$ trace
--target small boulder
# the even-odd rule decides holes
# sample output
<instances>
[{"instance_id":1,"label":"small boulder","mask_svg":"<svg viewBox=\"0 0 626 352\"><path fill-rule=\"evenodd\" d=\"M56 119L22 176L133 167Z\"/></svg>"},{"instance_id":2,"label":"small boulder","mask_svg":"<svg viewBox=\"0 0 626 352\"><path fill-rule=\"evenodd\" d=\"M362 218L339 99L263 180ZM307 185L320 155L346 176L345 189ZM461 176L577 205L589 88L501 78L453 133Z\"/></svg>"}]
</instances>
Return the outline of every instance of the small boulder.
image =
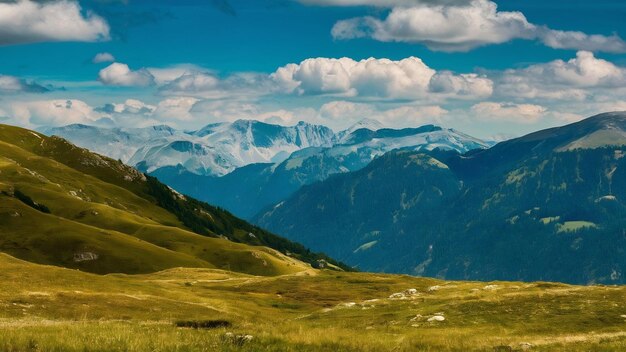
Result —
<instances>
[{"instance_id":1,"label":"small boulder","mask_svg":"<svg viewBox=\"0 0 626 352\"><path fill-rule=\"evenodd\" d=\"M406 299L406 295L403 293L394 293L389 296L389 299L396 300Z\"/></svg>"},{"instance_id":2,"label":"small boulder","mask_svg":"<svg viewBox=\"0 0 626 352\"><path fill-rule=\"evenodd\" d=\"M93 261L98 259L99 257L96 253L90 252L82 252L78 253L75 253L73 258L74 262L78 262Z\"/></svg>"},{"instance_id":3,"label":"small boulder","mask_svg":"<svg viewBox=\"0 0 626 352\"><path fill-rule=\"evenodd\" d=\"M441 322L445 321L445 317L441 315L436 315L431 317L426 321L431 322Z\"/></svg>"}]
</instances>

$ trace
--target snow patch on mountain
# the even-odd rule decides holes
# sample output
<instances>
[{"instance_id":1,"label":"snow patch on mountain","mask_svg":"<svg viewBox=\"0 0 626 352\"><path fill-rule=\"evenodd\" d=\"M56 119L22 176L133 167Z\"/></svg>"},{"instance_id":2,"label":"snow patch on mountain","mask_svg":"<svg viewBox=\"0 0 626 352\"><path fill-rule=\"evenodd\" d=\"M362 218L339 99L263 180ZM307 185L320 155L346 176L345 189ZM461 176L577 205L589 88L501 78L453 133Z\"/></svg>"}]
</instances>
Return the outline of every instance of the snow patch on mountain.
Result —
<instances>
[{"instance_id":1,"label":"snow patch on mountain","mask_svg":"<svg viewBox=\"0 0 626 352\"><path fill-rule=\"evenodd\" d=\"M42 133L63 137L80 146L122 161L130 165L139 166L142 171L151 172L162 167L180 165L191 172L202 175L222 176L240 167L255 163L270 163L281 162L298 150L309 147L332 147L335 136L333 131L326 127L301 122L294 126L283 126L267 124L259 121L239 120L232 123L220 123L208 125L197 131L188 132L178 131L166 126L157 126L146 128L129 129L117 128L105 128L82 125L71 125L63 127L42 129Z\"/></svg>"}]
</instances>

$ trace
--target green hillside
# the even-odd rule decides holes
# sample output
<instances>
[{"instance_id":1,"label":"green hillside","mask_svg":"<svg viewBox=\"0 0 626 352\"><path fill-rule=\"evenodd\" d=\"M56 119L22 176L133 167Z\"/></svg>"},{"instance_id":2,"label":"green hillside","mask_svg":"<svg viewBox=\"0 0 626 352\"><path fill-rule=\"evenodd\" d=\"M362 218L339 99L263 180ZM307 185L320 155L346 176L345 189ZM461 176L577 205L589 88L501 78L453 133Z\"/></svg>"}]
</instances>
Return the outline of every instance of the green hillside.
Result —
<instances>
[{"instance_id":1,"label":"green hillside","mask_svg":"<svg viewBox=\"0 0 626 352\"><path fill-rule=\"evenodd\" d=\"M221 210L175 193L160 183L119 162L80 149L59 138L49 138L32 131L0 124L0 251L37 263L58 265L98 273L145 273L175 267L219 268L260 275L273 275L298 272L310 267L298 259L315 264L324 257L310 252L300 245L287 241L248 224ZM271 246L291 256L286 255L264 246Z\"/></svg>"},{"instance_id":2,"label":"green hillside","mask_svg":"<svg viewBox=\"0 0 626 352\"><path fill-rule=\"evenodd\" d=\"M339 175L301 189L279 206L269 209L254 220L263 227L366 271L402 273L454 280L487 280L555 281L576 284L626 284L626 162L623 136L626 132L626 113L610 113L593 117L574 124L542 131L501 143L489 149L471 152L464 155L439 151L425 152L391 152L375 160L363 170ZM616 136L598 140L599 135Z\"/></svg>"},{"instance_id":3,"label":"green hillside","mask_svg":"<svg viewBox=\"0 0 626 352\"><path fill-rule=\"evenodd\" d=\"M581 287L549 283L479 282L451 282L403 276L313 270L276 277L260 277L212 269L173 269L146 275L95 275L73 270L27 263L0 253L0 351L126 351L131 352L158 351L484 351L622 351L626 348L625 287ZM223 325L212 329L176 328L180 325Z\"/></svg>"}]
</instances>

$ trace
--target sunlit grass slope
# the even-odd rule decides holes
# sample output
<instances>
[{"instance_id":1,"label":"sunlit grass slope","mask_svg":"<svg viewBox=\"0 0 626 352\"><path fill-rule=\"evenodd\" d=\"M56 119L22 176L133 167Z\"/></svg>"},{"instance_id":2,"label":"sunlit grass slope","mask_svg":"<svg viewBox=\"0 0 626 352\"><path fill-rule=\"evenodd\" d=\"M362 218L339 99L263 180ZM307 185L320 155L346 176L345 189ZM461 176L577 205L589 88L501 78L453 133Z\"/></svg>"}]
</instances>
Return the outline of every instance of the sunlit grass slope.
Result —
<instances>
[{"instance_id":1,"label":"sunlit grass slope","mask_svg":"<svg viewBox=\"0 0 626 352\"><path fill-rule=\"evenodd\" d=\"M260 275L277 275L305 270L309 266L266 247L244 245L217 237L218 233L206 233L215 237L202 236L192 232L174 215L140 192L147 180L142 174L127 166L74 147L61 140L52 139L27 130L0 125L0 217L0 251L37 263L58 265L98 273L147 273L174 267L191 267L220 268ZM74 168L55 160L51 157L73 160ZM171 192L171 197L185 199ZM100 173L99 178L87 173ZM36 208L42 204L47 211ZM232 233L244 232L235 228Z\"/></svg>"},{"instance_id":2,"label":"sunlit grass slope","mask_svg":"<svg viewBox=\"0 0 626 352\"><path fill-rule=\"evenodd\" d=\"M621 287L582 287L545 283L509 283L447 282L403 276L311 270L277 277L252 276L213 269L177 268L151 274L131 275L114 274L102 276L66 269L23 262L5 255L0 257L0 350L17 351L266 351L623 351L626 346L626 289ZM203 330L176 328L174 323L180 321L226 320L232 327ZM226 334L252 335L252 340L239 344Z\"/></svg>"}]
</instances>

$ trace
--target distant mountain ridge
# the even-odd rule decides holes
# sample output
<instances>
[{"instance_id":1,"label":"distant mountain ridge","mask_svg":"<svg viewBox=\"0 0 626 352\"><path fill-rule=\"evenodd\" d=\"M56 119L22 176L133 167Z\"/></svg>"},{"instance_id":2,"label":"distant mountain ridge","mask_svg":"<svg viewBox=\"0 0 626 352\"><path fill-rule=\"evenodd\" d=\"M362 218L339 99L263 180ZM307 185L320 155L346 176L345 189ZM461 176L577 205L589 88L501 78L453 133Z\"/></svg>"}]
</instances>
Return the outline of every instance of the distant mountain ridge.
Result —
<instances>
[{"instance_id":1,"label":"distant mountain ridge","mask_svg":"<svg viewBox=\"0 0 626 352\"><path fill-rule=\"evenodd\" d=\"M184 132L161 126L138 129L107 129L80 125L43 129L44 133L61 136L81 146L121 160L145 172L151 173L167 184L182 192L223 207L242 217L250 218L266 207L286 198L302 186L323 180L334 174L355 171L364 167L377 157L395 149L428 150L452 150L462 153L475 149L483 149L490 146L485 142L454 130L431 125L414 128L396 129L384 128L378 121L365 119L347 129L336 133L324 126L311 125L303 122L288 127L255 121L241 120L231 123L210 124L196 131Z\"/></svg>"},{"instance_id":2,"label":"distant mountain ridge","mask_svg":"<svg viewBox=\"0 0 626 352\"><path fill-rule=\"evenodd\" d=\"M362 170L333 176L324 181L303 187L286 200L280 202L252 220L262 226L365 270L404 273L453 279L488 280L560 281L574 283L626 283L626 185L626 113L617 112L598 115L574 124L542 131L501 143L493 147L461 154L454 152L396 150L376 159Z\"/></svg>"},{"instance_id":3,"label":"distant mountain ridge","mask_svg":"<svg viewBox=\"0 0 626 352\"><path fill-rule=\"evenodd\" d=\"M104 128L82 125L71 125L63 127L43 128L41 132L48 135L56 135L67 139L80 146L123 161L132 166L140 165L145 171L150 172L162 167L181 165L190 172L201 175L223 176L239 167L254 163L263 163L281 161L297 150L308 147L331 146L335 135L329 128L301 122L294 126L284 126L267 124L259 121L239 120L232 123L219 123L208 125L199 130L189 132L176 130L166 126L129 129L125 128Z\"/></svg>"},{"instance_id":4,"label":"distant mountain ridge","mask_svg":"<svg viewBox=\"0 0 626 352\"><path fill-rule=\"evenodd\" d=\"M245 218L250 218L266 207L285 199L302 186L327 179L331 175L361 170L373 160L392 150L432 150L437 149L464 153L471 150L489 147L485 142L453 130L430 125L418 128L397 130L385 129L374 131L362 128L341 137L341 141L331 147L312 147L298 150L282 162L267 164L253 164L238 169L231 173L219 178L196 175L180 167L168 167L155 170L152 174L176 189L221 206Z\"/></svg>"}]
</instances>

